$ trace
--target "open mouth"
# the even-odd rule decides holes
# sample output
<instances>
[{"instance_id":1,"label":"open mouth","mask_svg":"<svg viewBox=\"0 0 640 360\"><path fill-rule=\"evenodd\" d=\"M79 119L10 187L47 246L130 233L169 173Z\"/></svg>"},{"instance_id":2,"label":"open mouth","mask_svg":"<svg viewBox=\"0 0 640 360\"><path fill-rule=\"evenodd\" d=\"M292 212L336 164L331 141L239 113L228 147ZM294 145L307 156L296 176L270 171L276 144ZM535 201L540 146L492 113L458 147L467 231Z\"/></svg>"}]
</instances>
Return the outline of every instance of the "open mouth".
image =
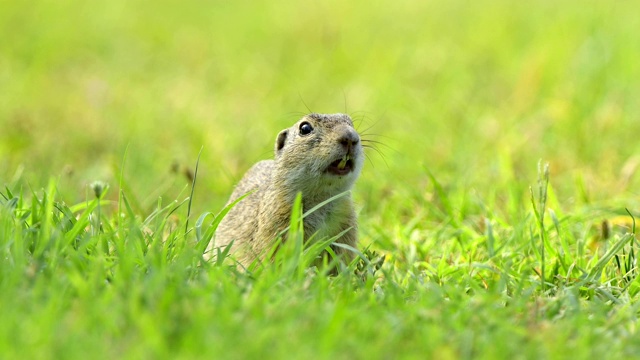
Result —
<instances>
[{"instance_id":1,"label":"open mouth","mask_svg":"<svg viewBox=\"0 0 640 360\"><path fill-rule=\"evenodd\" d=\"M339 175L345 175L353 171L353 161L348 153L343 157L335 161L330 164L327 170L330 174Z\"/></svg>"}]
</instances>

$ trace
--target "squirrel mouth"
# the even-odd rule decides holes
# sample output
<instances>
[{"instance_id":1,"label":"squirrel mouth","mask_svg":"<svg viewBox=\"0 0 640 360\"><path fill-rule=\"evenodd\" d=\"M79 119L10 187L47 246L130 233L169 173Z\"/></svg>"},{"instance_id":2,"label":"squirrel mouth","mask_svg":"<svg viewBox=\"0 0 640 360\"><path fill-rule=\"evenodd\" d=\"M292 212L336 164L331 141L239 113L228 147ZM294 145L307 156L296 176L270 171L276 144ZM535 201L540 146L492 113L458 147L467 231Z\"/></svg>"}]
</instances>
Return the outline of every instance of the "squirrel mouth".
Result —
<instances>
[{"instance_id":1,"label":"squirrel mouth","mask_svg":"<svg viewBox=\"0 0 640 360\"><path fill-rule=\"evenodd\" d=\"M341 158L335 161L330 164L327 170L330 174L339 175L346 175L352 171L353 171L353 161L350 155L346 154Z\"/></svg>"}]
</instances>

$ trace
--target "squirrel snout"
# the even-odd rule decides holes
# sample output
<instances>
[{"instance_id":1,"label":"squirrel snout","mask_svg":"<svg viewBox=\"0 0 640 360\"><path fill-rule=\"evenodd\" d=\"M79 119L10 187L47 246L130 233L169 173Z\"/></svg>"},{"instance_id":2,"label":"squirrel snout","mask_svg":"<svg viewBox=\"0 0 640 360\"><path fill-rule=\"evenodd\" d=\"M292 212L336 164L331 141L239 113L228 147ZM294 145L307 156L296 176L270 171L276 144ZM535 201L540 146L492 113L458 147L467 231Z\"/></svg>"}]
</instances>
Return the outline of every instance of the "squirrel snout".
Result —
<instances>
[{"instance_id":1,"label":"squirrel snout","mask_svg":"<svg viewBox=\"0 0 640 360\"><path fill-rule=\"evenodd\" d=\"M339 142L345 149L350 150L352 146L358 143L360 139L358 134L353 130L351 129L347 129L342 135L339 139Z\"/></svg>"}]
</instances>

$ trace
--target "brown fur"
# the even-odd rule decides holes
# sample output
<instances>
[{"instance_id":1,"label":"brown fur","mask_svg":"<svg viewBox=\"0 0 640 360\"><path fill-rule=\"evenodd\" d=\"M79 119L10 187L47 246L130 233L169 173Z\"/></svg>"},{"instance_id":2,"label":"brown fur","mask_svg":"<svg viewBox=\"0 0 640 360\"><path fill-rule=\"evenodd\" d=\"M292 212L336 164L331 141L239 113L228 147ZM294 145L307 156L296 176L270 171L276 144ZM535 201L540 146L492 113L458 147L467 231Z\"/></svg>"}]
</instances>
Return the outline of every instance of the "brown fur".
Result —
<instances>
[{"instance_id":1,"label":"brown fur","mask_svg":"<svg viewBox=\"0 0 640 360\"><path fill-rule=\"evenodd\" d=\"M288 129L281 131L276 139L275 159L260 161L250 169L236 187L228 202L232 203L245 194L252 192L233 207L219 225L214 238L215 247L226 246L233 240L232 255L245 266L257 259L263 260L273 245L276 237L289 226L292 206L297 193L302 192L303 208L305 212L331 197L351 189L363 166L363 153L360 139L349 116L342 114L309 114ZM350 193L325 205L304 219L305 240L316 234L314 239L332 237L349 228L351 229L336 241L355 247L357 242L357 220ZM352 161L352 171L343 175L329 173L327 169L335 161L346 155L350 154ZM353 253L335 246L334 251L349 260L353 257ZM312 133L303 135L299 127L305 121L313 127Z\"/></svg>"}]
</instances>

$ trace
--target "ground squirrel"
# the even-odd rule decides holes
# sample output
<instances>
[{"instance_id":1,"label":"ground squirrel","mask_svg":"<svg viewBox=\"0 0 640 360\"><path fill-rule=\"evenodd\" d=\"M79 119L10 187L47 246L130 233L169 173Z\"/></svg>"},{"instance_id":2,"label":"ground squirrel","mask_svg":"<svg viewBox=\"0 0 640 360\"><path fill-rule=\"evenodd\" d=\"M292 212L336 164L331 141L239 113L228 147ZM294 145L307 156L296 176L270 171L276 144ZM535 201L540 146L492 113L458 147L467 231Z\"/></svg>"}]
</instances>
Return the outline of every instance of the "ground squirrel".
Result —
<instances>
[{"instance_id":1,"label":"ground squirrel","mask_svg":"<svg viewBox=\"0 0 640 360\"><path fill-rule=\"evenodd\" d=\"M232 208L216 229L214 247L226 246L234 240L231 252L240 263L246 266L257 259L263 260L274 244L274 239L289 226L292 205L298 192L302 193L303 211L307 211L323 201L351 189L363 166L363 150L359 135L354 128L351 118L344 114L317 114L313 113L303 117L291 127L280 132L275 141L275 159L260 161L251 168L237 185L228 202L232 203L245 194L250 193ZM348 229L348 231L336 241L355 247L357 240L357 220L350 192L323 206L304 219L305 241L315 234L314 239L330 238ZM341 247L334 247L335 254L341 254L348 262L355 254Z\"/></svg>"}]
</instances>

